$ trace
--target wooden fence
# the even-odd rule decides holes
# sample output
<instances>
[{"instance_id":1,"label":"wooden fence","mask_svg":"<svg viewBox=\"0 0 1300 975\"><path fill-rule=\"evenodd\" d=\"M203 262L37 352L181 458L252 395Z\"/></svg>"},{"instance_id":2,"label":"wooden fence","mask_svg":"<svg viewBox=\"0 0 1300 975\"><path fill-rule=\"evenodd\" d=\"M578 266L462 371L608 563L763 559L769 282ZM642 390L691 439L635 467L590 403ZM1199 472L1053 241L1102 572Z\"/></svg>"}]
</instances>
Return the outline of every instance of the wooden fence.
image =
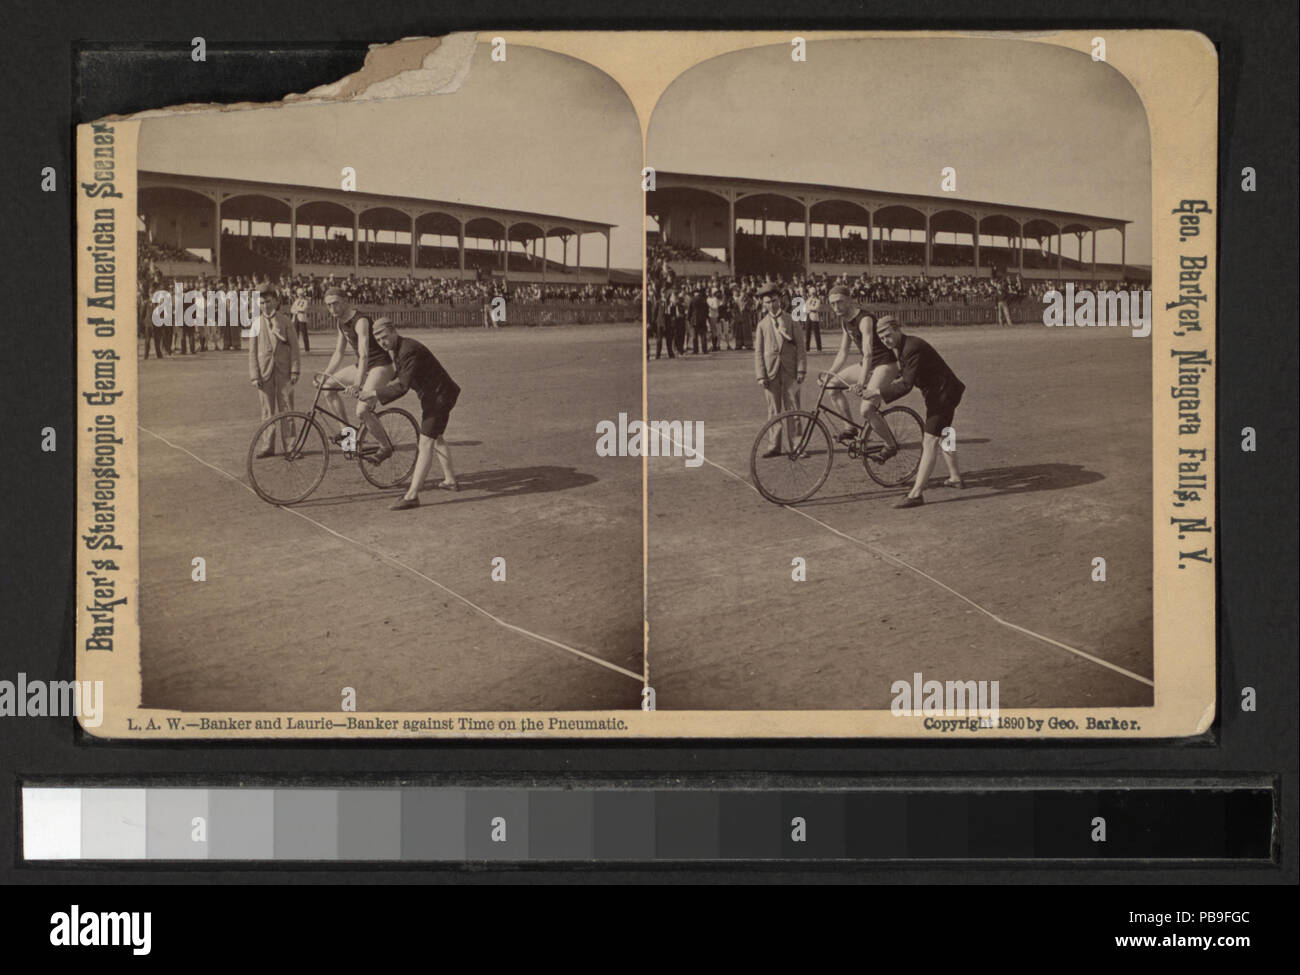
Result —
<instances>
[{"instance_id":1,"label":"wooden fence","mask_svg":"<svg viewBox=\"0 0 1300 975\"><path fill-rule=\"evenodd\" d=\"M641 317L641 302L571 302L553 301L526 303L507 301L504 306L505 320L499 324L510 326L540 326L611 323L638 323ZM480 300L458 304L439 304L420 307L359 304L355 306L359 312L369 318L388 317L401 329L483 327L485 320L484 305ZM335 328L334 322L322 304L316 303L308 308L309 328L313 331L326 331Z\"/></svg>"}]
</instances>

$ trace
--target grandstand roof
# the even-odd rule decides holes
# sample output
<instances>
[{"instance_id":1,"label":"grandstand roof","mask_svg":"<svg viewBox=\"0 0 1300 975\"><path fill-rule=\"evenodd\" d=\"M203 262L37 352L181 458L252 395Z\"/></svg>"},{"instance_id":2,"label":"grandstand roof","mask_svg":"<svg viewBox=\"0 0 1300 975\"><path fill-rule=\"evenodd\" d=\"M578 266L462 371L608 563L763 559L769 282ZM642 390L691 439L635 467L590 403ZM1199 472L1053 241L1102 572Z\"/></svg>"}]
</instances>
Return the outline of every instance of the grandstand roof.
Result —
<instances>
[{"instance_id":1,"label":"grandstand roof","mask_svg":"<svg viewBox=\"0 0 1300 975\"><path fill-rule=\"evenodd\" d=\"M411 218L443 213L475 225L472 236L486 238L501 237L500 230L494 235L491 225L511 225L510 238L515 241L567 233L609 233L615 224L551 214L475 205L460 201L445 201L293 184L146 171L138 172L139 191L197 194L222 203L222 218L283 223L289 220L289 205L316 210L316 222L324 222L329 208L365 215L365 226L376 229L409 231Z\"/></svg>"},{"instance_id":2,"label":"grandstand roof","mask_svg":"<svg viewBox=\"0 0 1300 975\"><path fill-rule=\"evenodd\" d=\"M655 171L655 191L647 195L649 212L655 213L658 194L706 193L736 200L735 215L743 220L765 216L770 220L802 222L805 201L817 209L812 215L812 221L856 225L862 222L862 206L869 204L878 215L875 219L877 225L921 229L925 224L908 215L913 212L937 214L947 211L970 213L983 221L991 217L1010 217L1023 222L1026 234L1033 235L1030 224L1043 220L1063 232L1124 228L1131 220L1038 207L939 196L899 193L868 188L675 172ZM932 230L969 232L971 226L939 225L932 221ZM1002 233L991 226L982 230Z\"/></svg>"}]
</instances>

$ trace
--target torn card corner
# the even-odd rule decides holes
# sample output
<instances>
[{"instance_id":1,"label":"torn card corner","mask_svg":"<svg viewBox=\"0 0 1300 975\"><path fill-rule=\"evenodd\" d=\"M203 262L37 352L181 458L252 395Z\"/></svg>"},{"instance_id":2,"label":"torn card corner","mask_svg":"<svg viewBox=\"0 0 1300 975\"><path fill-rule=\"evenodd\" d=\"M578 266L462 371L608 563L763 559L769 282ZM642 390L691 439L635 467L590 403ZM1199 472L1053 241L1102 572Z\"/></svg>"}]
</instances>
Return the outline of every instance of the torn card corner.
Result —
<instances>
[{"instance_id":1,"label":"torn card corner","mask_svg":"<svg viewBox=\"0 0 1300 975\"><path fill-rule=\"evenodd\" d=\"M468 76L477 42L477 33L461 32L438 37L408 37L389 43L371 45L362 68L334 82L316 87L304 93L289 93L277 102L186 103L124 115L108 115L100 121L140 120L180 114L239 111L384 99L456 92Z\"/></svg>"},{"instance_id":2,"label":"torn card corner","mask_svg":"<svg viewBox=\"0 0 1300 975\"><path fill-rule=\"evenodd\" d=\"M333 83L315 88L303 94L289 94L283 102L297 104L326 101L359 101L455 92L463 83L469 71L477 40L476 33L462 32L439 37L407 37L391 43L372 46L361 69Z\"/></svg>"}]
</instances>

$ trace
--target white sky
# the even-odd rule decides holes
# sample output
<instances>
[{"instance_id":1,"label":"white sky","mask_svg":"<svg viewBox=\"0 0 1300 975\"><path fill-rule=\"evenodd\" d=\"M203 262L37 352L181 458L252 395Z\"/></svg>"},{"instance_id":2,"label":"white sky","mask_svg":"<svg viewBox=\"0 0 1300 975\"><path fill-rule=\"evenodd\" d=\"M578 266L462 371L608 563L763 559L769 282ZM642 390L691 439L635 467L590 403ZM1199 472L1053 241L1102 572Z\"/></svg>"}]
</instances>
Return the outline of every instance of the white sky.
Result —
<instances>
[{"instance_id":1,"label":"white sky","mask_svg":"<svg viewBox=\"0 0 1300 975\"><path fill-rule=\"evenodd\" d=\"M641 267L641 139L634 109L619 85L584 61L512 44L506 62L491 62L489 45L480 44L465 82L457 93L346 105L302 106L145 120L141 127L137 162L140 169L338 188L343 166L355 167L358 191L471 203L617 224L613 232L612 266ZM604 241L599 235L586 235L583 242L583 264L596 265L604 262ZM548 254L559 261L562 245L555 239Z\"/></svg>"},{"instance_id":2,"label":"white sky","mask_svg":"<svg viewBox=\"0 0 1300 975\"><path fill-rule=\"evenodd\" d=\"M1145 111L1135 91L1117 71L1087 55L1044 44L998 39L875 39L812 42L807 45L807 62L793 62L788 44L723 55L693 68L673 82L654 109L647 140L647 164L661 170L830 184L938 196L941 168L957 170L957 198L1046 207L1128 220L1127 261L1150 264L1150 149ZM1097 233L1098 261L1119 261L1121 236L1113 230ZM1066 237L1065 255L1075 255L1075 239Z\"/></svg>"}]
</instances>

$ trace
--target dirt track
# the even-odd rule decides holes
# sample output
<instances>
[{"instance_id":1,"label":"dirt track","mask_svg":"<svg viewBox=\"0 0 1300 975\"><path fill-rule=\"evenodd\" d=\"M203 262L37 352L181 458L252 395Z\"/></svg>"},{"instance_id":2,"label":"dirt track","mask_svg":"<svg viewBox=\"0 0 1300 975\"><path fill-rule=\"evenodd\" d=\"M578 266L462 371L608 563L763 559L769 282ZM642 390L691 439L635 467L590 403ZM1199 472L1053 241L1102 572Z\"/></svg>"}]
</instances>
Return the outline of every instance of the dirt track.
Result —
<instances>
[{"instance_id":1,"label":"dirt track","mask_svg":"<svg viewBox=\"0 0 1300 975\"><path fill-rule=\"evenodd\" d=\"M639 707L642 665L641 467L637 460L595 455L595 421L640 411L640 334L635 325L410 333L436 353L464 389L446 432L463 490L454 495L426 488L421 509L400 513L387 510L400 491L379 492L336 453L321 488L294 512L274 507L196 458L245 480L245 457L259 415L244 353L216 353L140 364L141 432L142 664L144 706L198 710L338 710L343 686L356 687L358 710L610 709ZM437 587L433 579L503 620L612 663L635 678L511 631ZM296 407L310 405L308 376L327 362L329 339L320 339L304 362ZM191 558L207 559L207 582L191 582ZM490 581L491 559L506 558L507 582ZM394 404L419 413L413 394ZM405 564L405 569L383 561L375 551Z\"/></svg>"},{"instance_id":2,"label":"dirt track","mask_svg":"<svg viewBox=\"0 0 1300 975\"><path fill-rule=\"evenodd\" d=\"M923 508L897 511L891 506L907 490L883 491L841 453L821 493L799 508L825 525L764 501L748 484L750 447L766 410L753 376L752 353L728 352L649 363L650 417L705 421L705 457L744 478L743 483L712 464L690 469L679 460L651 459L649 509L649 673L659 708L772 709L888 708L891 683L920 672L929 680L1000 680L1001 708L1149 705L1149 685L1004 626L911 569L890 564L878 552L898 557L1003 619L1142 676L1152 677L1150 345L1121 330L969 327L921 330L969 387L955 420L966 490L941 489L942 461ZM1095 555L1107 559L1107 582L1090 581ZM791 560L806 558L807 582L792 582ZM830 351L809 357L809 376L830 364ZM919 392L901 401L924 413Z\"/></svg>"}]
</instances>

